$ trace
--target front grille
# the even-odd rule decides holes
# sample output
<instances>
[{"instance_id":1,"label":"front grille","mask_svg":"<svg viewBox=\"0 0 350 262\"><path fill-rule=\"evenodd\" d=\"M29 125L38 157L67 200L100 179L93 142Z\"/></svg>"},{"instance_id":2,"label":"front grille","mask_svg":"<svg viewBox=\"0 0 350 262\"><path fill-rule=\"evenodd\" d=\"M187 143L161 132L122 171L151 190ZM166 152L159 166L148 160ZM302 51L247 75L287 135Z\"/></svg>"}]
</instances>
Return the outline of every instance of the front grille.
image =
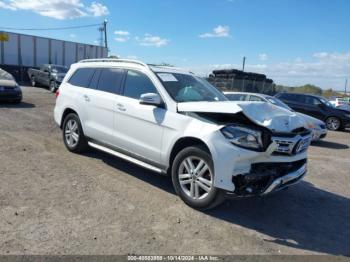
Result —
<instances>
[{"instance_id":1,"label":"front grille","mask_svg":"<svg viewBox=\"0 0 350 262\"><path fill-rule=\"evenodd\" d=\"M272 137L272 141L276 143L277 147L273 154L276 155L293 155L301 153L306 151L309 146L311 142L311 136L309 132L306 136L297 135L293 137L279 137L274 136Z\"/></svg>"}]
</instances>

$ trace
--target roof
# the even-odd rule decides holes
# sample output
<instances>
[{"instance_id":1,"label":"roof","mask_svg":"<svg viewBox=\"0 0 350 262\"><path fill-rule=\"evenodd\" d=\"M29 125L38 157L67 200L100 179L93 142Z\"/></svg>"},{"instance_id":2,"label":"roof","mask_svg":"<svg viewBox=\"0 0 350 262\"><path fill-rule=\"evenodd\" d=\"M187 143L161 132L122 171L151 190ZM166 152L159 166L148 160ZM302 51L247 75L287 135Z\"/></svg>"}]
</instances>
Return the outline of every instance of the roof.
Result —
<instances>
[{"instance_id":1,"label":"roof","mask_svg":"<svg viewBox=\"0 0 350 262\"><path fill-rule=\"evenodd\" d=\"M136 60L124 59L119 59L103 58L101 59L87 59L79 61L77 64L96 64L101 65L102 63L105 65L107 64L114 65L117 63L122 66L131 66L135 68L146 68L151 70L154 72L179 73L192 74L192 73L183 69L169 66L147 64L141 61Z\"/></svg>"}]
</instances>

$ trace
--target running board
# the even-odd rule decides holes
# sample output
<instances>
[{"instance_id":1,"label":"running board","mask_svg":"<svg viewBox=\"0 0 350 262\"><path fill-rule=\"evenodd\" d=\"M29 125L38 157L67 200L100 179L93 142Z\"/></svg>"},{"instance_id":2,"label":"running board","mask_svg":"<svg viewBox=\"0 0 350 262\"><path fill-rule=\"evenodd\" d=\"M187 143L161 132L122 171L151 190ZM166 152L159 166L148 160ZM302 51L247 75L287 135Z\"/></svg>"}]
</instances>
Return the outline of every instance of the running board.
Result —
<instances>
[{"instance_id":1,"label":"running board","mask_svg":"<svg viewBox=\"0 0 350 262\"><path fill-rule=\"evenodd\" d=\"M100 150L107 153L123 159L127 161L135 164L140 166L158 173L162 174L166 173L165 171L161 169L149 164L142 161L126 155L108 148L94 143L92 142L88 142L88 145L92 147L93 148Z\"/></svg>"}]
</instances>

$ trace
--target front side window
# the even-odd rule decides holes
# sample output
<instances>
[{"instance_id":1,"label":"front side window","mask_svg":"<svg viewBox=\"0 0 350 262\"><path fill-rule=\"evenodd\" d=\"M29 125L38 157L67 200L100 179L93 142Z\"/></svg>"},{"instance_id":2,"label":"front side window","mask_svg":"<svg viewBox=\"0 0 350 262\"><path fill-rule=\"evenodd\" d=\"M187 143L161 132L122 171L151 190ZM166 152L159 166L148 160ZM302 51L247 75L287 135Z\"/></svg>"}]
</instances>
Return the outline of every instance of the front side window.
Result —
<instances>
[{"instance_id":1,"label":"front side window","mask_svg":"<svg viewBox=\"0 0 350 262\"><path fill-rule=\"evenodd\" d=\"M106 68L101 70L97 88L98 90L115 94L119 92L124 72L124 70L123 69L113 68Z\"/></svg>"},{"instance_id":2,"label":"front side window","mask_svg":"<svg viewBox=\"0 0 350 262\"><path fill-rule=\"evenodd\" d=\"M95 69L93 68L79 68L81 69L77 69L71 77L68 82L69 83L72 85L82 87L88 87L93 75L95 71Z\"/></svg>"},{"instance_id":3,"label":"front side window","mask_svg":"<svg viewBox=\"0 0 350 262\"><path fill-rule=\"evenodd\" d=\"M318 98L310 97L306 97L306 103L314 106L319 106L321 104L320 100L316 99Z\"/></svg>"},{"instance_id":4,"label":"front side window","mask_svg":"<svg viewBox=\"0 0 350 262\"><path fill-rule=\"evenodd\" d=\"M140 99L140 95L147 93L154 93L158 94L157 90L151 80L145 75L139 72L131 70L129 70L126 77L124 89L124 96L136 99Z\"/></svg>"},{"instance_id":5,"label":"front side window","mask_svg":"<svg viewBox=\"0 0 350 262\"><path fill-rule=\"evenodd\" d=\"M200 78L193 75L184 74L178 73L157 73L157 74L163 85L171 97L177 102L183 102L206 101L228 101L228 99L218 90L205 80Z\"/></svg>"}]
</instances>

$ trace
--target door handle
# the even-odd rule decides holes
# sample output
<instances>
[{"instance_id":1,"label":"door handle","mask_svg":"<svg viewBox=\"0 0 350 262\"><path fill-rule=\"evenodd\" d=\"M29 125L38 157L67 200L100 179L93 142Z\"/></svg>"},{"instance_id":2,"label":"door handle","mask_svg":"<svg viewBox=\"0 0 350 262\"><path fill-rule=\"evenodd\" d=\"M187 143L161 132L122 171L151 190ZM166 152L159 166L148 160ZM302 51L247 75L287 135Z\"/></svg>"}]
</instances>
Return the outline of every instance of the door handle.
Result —
<instances>
[{"instance_id":1,"label":"door handle","mask_svg":"<svg viewBox=\"0 0 350 262\"><path fill-rule=\"evenodd\" d=\"M124 105L120 103L118 103L117 106L118 110L121 111L126 111L126 109Z\"/></svg>"},{"instance_id":2,"label":"door handle","mask_svg":"<svg viewBox=\"0 0 350 262\"><path fill-rule=\"evenodd\" d=\"M86 95L83 96L83 97L85 101L89 102L90 100L90 98Z\"/></svg>"}]
</instances>

